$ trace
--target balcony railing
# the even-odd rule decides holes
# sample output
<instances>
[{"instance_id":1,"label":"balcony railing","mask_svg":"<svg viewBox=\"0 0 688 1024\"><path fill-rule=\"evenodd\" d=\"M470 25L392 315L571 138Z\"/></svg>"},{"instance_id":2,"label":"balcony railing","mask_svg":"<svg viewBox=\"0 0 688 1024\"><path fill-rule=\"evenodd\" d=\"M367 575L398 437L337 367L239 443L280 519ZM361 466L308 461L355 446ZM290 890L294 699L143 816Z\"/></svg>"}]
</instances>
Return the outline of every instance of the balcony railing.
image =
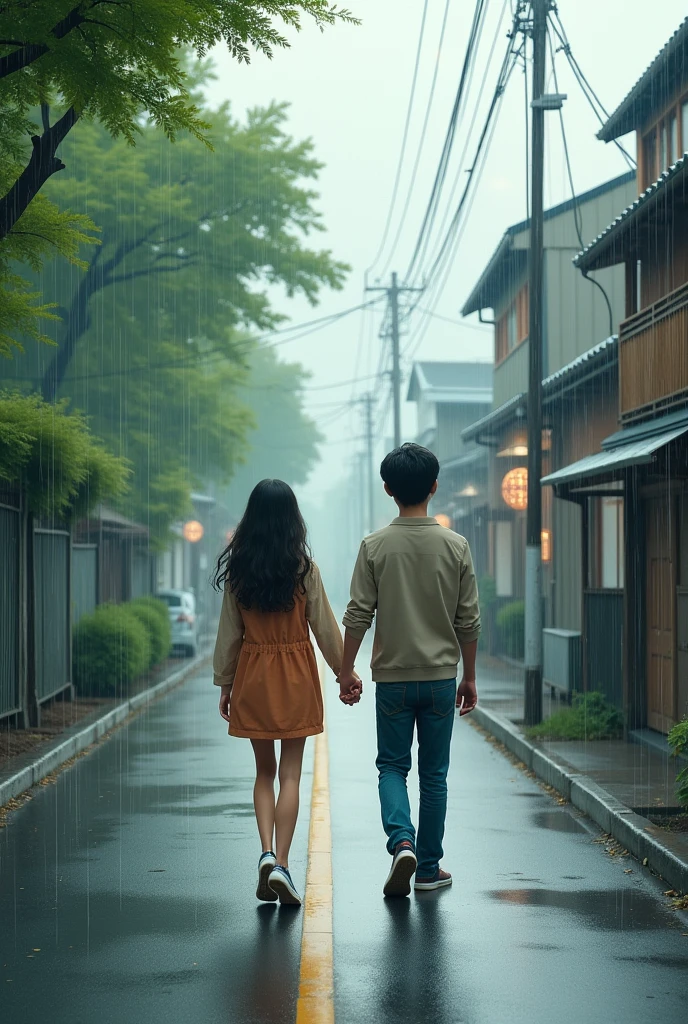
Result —
<instances>
[{"instance_id":1,"label":"balcony railing","mask_svg":"<svg viewBox=\"0 0 688 1024\"><path fill-rule=\"evenodd\" d=\"M619 334L619 376L620 416L623 421L634 419L655 409L668 408L688 397L688 282L668 295L642 310L621 324Z\"/></svg>"}]
</instances>

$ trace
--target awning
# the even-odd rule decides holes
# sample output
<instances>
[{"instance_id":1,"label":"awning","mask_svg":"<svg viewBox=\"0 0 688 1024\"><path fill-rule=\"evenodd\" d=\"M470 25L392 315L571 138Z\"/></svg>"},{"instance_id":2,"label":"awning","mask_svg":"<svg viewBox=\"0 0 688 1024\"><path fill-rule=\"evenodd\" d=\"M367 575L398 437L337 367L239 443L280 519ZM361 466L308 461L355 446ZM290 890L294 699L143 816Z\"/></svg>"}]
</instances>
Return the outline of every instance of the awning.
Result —
<instances>
[{"instance_id":1,"label":"awning","mask_svg":"<svg viewBox=\"0 0 688 1024\"><path fill-rule=\"evenodd\" d=\"M564 484L580 483L586 480L610 474L629 467L651 463L656 452L667 444L688 432L688 424L672 430L597 453L586 457L543 478L541 484L556 486Z\"/></svg>"}]
</instances>

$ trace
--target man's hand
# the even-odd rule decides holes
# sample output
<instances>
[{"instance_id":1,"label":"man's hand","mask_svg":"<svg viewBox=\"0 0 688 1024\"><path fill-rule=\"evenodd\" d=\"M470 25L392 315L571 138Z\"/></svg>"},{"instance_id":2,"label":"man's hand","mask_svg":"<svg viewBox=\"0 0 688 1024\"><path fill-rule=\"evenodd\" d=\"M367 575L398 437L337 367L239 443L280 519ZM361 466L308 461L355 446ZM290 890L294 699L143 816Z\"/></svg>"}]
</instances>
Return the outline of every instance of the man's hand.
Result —
<instances>
[{"instance_id":1,"label":"man's hand","mask_svg":"<svg viewBox=\"0 0 688 1024\"><path fill-rule=\"evenodd\" d=\"M352 705L359 702L363 689L361 680L357 673L353 671L340 673L338 680L340 687L340 701L345 704Z\"/></svg>"},{"instance_id":2,"label":"man's hand","mask_svg":"<svg viewBox=\"0 0 688 1024\"><path fill-rule=\"evenodd\" d=\"M221 716L226 722L230 723L230 705L231 687L223 687L221 689L219 705L219 711Z\"/></svg>"},{"instance_id":3,"label":"man's hand","mask_svg":"<svg viewBox=\"0 0 688 1024\"><path fill-rule=\"evenodd\" d=\"M470 679L464 678L458 688L456 706L460 708L460 718L469 713L477 706L477 695L476 682L475 678Z\"/></svg>"}]
</instances>

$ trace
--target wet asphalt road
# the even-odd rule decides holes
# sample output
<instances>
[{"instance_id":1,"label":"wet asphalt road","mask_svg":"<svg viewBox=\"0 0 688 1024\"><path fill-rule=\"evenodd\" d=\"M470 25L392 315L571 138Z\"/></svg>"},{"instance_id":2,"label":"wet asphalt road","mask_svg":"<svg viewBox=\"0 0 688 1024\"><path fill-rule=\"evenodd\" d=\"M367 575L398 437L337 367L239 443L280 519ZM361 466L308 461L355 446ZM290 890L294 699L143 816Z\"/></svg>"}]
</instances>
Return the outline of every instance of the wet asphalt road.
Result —
<instances>
[{"instance_id":1,"label":"wet asphalt road","mask_svg":"<svg viewBox=\"0 0 688 1024\"><path fill-rule=\"evenodd\" d=\"M301 932L300 913L255 903L255 872L259 847L252 810L253 760L249 742L229 738L217 711L216 694L207 671L159 701L35 796L0 834L0 1020L9 1024L251 1024L292 1024L297 993ZM293 873L302 886L305 874L312 749L308 749L302 793L305 810L293 847Z\"/></svg>"},{"instance_id":2,"label":"wet asphalt road","mask_svg":"<svg viewBox=\"0 0 688 1024\"><path fill-rule=\"evenodd\" d=\"M346 711L329 730L335 895L334 911L336 1020L404 1024L528 1024L555 1021L559 1024L687 1024L688 1012L688 916L668 910L663 885L630 858L614 859L596 842L600 830L570 807L561 806L471 727L468 719L458 720L454 730L444 867L454 875L453 888L394 901L384 901L380 892L390 864L379 819L374 762L374 692L370 683L359 706ZM330 721L338 710L330 699Z\"/></svg>"},{"instance_id":3,"label":"wet asphalt road","mask_svg":"<svg viewBox=\"0 0 688 1024\"><path fill-rule=\"evenodd\" d=\"M248 742L228 739L216 711L215 693L205 672L156 704L36 795L0 834L0 1003L2 1020L19 1024L158 1024L280 1024L294 1021L302 914L256 904L253 891L257 843L251 805L252 759ZM456 876L453 889L392 902L382 900L381 888L388 866L377 804L372 687L368 685L361 706L346 710L328 693L335 897L335 1004L338 1024L405 1022L412 1024L513 1024L554 1021L575 1024L685 1024L687 1017L688 922L667 909L661 885L631 861L610 858L582 819L558 804L462 720L455 732L445 864ZM298 886L304 883L312 746L309 742L293 865Z\"/></svg>"}]
</instances>

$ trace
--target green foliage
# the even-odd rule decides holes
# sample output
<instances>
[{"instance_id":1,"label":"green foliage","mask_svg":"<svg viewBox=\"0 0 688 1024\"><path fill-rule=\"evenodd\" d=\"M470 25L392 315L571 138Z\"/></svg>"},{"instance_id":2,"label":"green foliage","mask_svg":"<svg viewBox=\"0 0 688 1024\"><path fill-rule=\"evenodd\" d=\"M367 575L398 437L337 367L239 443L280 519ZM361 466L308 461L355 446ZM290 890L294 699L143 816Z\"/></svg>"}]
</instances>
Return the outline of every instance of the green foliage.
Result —
<instances>
[{"instance_id":1,"label":"green foliage","mask_svg":"<svg viewBox=\"0 0 688 1024\"><path fill-rule=\"evenodd\" d=\"M73 671L75 684L80 693L102 696L122 696L132 681L148 669L151 662L151 653L149 635L143 622L128 605L100 605L92 615L84 616L75 628L73 647Z\"/></svg>"},{"instance_id":2,"label":"green foliage","mask_svg":"<svg viewBox=\"0 0 688 1024\"><path fill-rule=\"evenodd\" d=\"M516 659L523 660L524 654L525 606L523 601L515 601L503 606L496 615L496 624L501 652Z\"/></svg>"},{"instance_id":3,"label":"green foliage","mask_svg":"<svg viewBox=\"0 0 688 1024\"><path fill-rule=\"evenodd\" d=\"M688 715L674 726L668 735L668 741L672 750L672 756L681 756L688 759ZM675 791L679 804L688 811L688 765L685 765L677 774Z\"/></svg>"},{"instance_id":4,"label":"green foliage","mask_svg":"<svg viewBox=\"0 0 688 1024\"><path fill-rule=\"evenodd\" d=\"M479 596L481 612L485 611L493 606L497 599L495 580L489 576L483 576L479 582Z\"/></svg>"},{"instance_id":5,"label":"green foliage","mask_svg":"<svg viewBox=\"0 0 688 1024\"><path fill-rule=\"evenodd\" d=\"M152 597L141 597L128 602L126 607L130 608L132 612L144 625L148 633L150 648L150 667L157 665L169 655L171 644L171 630L167 606L161 601Z\"/></svg>"},{"instance_id":6,"label":"green foliage","mask_svg":"<svg viewBox=\"0 0 688 1024\"><path fill-rule=\"evenodd\" d=\"M608 702L601 692L592 691L587 693L573 693L571 706L557 711L547 720L527 729L526 734L531 738L559 740L591 740L619 738L623 731L623 718L621 713L615 706Z\"/></svg>"},{"instance_id":7,"label":"green foliage","mask_svg":"<svg viewBox=\"0 0 688 1024\"><path fill-rule=\"evenodd\" d=\"M25 397L15 393L0 392L0 478L20 488L26 496L29 509L36 514L52 514L83 513L103 498L118 494L124 489L128 473L126 463L108 452L97 439L92 436L83 417L68 413L66 400L52 407L37 396Z\"/></svg>"},{"instance_id":8,"label":"green foliage","mask_svg":"<svg viewBox=\"0 0 688 1024\"><path fill-rule=\"evenodd\" d=\"M71 346L74 352L59 394L69 396L112 450L128 459L135 469L131 494L120 511L149 527L153 545L166 544L170 523L190 513L189 492L211 480L224 487L248 454L247 439L251 430L251 460L296 483L305 479L317 456L318 431L302 411L301 388L306 377L300 366L280 364L274 352L250 339L249 330L268 331L284 319L272 307L266 289L281 284L287 295L302 294L314 303L322 287L340 288L348 267L306 241L323 228L311 184L321 170L310 143L292 140L286 131L286 107L275 105L250 112L244 124L233 119L226 105L208 113L214 141L213 154L187 135L170 148L152 126L144 126L136 149L128 148L96 124L81 124L63 146L67 167L45 193L61 205L77 204L79 215L92 217L103 230L85 275L60 259L42 279L45 301L59 304L64 325L53 333L58 347L30 346L2 368L5 377L38 387L51 381L56 354Z\"/></svg>"},{"instance_id":9,"label":"green foliage","mask_svg":"<svg viewBox=\"0 0 688 1024\"><path fill-rule=\"evenodd\" d=\"M129 0L125 3L99 0L38 0L29 4L14 2L0 8L0 151L0 354L8 355L17 344L17 333L45 342L42 322L54 315L9 264L25 260L35 270L52 254L74 259L80 243L93 240L93 221L61 210L38 192L68 159L59 142L79 123L98 121L110 136L134 144L152 125L172 141L186 133L212 147L211 124L199 108L194 63L223 41L234 59L248 63L252 48L271 57L274 48L290 45L275 24L280 23L298 31L304 14L321 28L336 21L356 22L349 12L322 0ZM46 149L41 160L30 162L30 138ZM57 118L51 114L50 104L61 106Z\"/></svg>"},{"instance_id":10,"label":"green foliage","mask_svg":"<svg viewBox=\"0 0 688 1024\"><path fill-rule=\"evenodd\" d=\"M13 228L0 242L0 356L10 357L14 350L23 348L18 338L22 336L47 343L52 342L41 326L41 321L59 320L55 312L56 303L42 303L40 291L34 289L16 271L17 266L24 265L36 272L41 271L47 258L58 255L74 266L86 269L87 264L79 254L81 245L92 245L96 243L95 226L87 215L60 211L58 206L43 195L39 194ZM3 165L3 158L0 151L0 194L8 183L12 171Z\"/></svg>"}]
</instances>

